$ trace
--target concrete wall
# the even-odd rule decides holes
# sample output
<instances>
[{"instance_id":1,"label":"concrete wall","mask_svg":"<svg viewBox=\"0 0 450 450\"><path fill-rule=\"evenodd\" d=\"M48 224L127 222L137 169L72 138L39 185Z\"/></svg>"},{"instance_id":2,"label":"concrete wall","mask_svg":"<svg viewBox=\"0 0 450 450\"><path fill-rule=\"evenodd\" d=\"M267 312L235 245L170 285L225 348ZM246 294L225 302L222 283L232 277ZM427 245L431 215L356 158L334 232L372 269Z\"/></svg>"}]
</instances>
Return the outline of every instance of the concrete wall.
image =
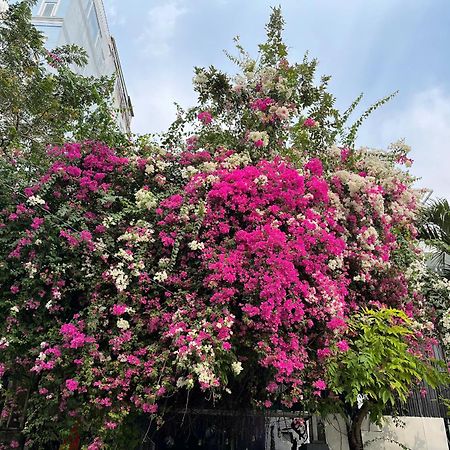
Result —
<instances>
[{"instance_id":1,"label":"concrete wall","mask_svg":"<svg viewBox=\"0 0 450 450\"><path fill-rule=\"evenodd\" d=\"M367 449L380 450L398 450L402 448L393 441L398 442L412 450L449 450L443 419L439 418L411 417L401 417L399 421L403 422L404 426L396 426L391 417L386 415L386 423L381 429L373 424L369 424L367 420L363 425L362 433ZM329 416L325 424L327 440L330 450L349 450L347 440L345 423L341 417L337 416Z\"/></svg>"}]
</instances>

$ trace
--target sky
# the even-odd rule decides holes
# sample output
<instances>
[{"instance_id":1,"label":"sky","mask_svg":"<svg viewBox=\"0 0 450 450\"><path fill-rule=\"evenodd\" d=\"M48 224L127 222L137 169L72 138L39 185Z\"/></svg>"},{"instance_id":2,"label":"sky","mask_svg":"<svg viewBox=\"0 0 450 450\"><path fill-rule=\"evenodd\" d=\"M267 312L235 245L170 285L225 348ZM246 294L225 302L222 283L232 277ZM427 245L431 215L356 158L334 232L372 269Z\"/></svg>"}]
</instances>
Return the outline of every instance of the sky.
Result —
<instances>
[{"instance_id":1,"label":"sky","mask_svg":"<svg viewBox=\"0 0 450 450\"><path fill-rule=\"evenodd\" d=\"M239 35L243 46L256 57L257 45L264 41L264 26L268 19L271 6L281 5L286 22L285 38L290 50L290 61L300 61L306 51L319 60L318 74L332 76L330 91L336 96L338 108L345 109L361 91L365 96L358 113L383 96L399 89L399 94L390 102L374 113L361 128L357 144L370 147L383 148L402 137L413 148L410 155L415 161L411 173L421 178L416 185L432 189L434 197L450 197L450 0L444 0L211 0L104 0L111 32L116 39L127 86L134 107L133 132L150 133L165 130L175 117L174 101L185 107L194 106L196 99L192 86L193 67L213 65L234 75L237 69L226 59L223 50L233 50L233 37Z\"/></svg>"}]
</instances>

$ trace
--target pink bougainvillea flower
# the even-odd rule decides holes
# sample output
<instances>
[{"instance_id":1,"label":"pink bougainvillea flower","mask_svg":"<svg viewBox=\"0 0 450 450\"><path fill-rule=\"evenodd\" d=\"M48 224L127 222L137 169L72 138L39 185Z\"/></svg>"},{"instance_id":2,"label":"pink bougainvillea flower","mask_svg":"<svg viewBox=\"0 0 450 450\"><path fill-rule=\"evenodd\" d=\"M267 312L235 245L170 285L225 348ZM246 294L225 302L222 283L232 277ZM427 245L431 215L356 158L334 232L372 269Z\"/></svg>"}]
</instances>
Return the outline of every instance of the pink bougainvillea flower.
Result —
<instances>
[{"instance_id":1,"label":"pink bougainvillea flower","mask_svg":"<svg viewBox=\"0 0 450 450\"><path fill-rule=\"evenodd\" d=\"M343 318L334 317L329 321L327 325L329 329L334 330L341 328L345 328L347 326L345 320L341 319Z\"/></svg>"},{"instance_id":2,"label":"pink bougainvillea flower","mask_svg":"<svg viewBox=\"0 0 450 450\"><path fill-rule=\"evenodd\" d=\"M88 242L92 240L92 235L88 230L84 230L80 232L80 239L83 241Z\"/></svg>"},{"instance_id":3,"label":"pink bougainvillea flower","mask_svg":"<svg viewBox=\"0 0 450 450\"><path fill-rule=\"evenodd\" d=\"M308 169L313 175L322 176L323 174L323 166L321 161L317 158L314 158L310 160L304 165L305 169Z\"/></svg>"},{"instance_id":4,"label":"pink bougainvillea flower","mask_svg":"<svg viewBox=\"0 0 450 450\"><path fill-rule=\"evenodd\" d=\"M253 110L264 111L271 105L276 102L273 99L269 98L258 98L251 103L250 106Z\"/></svg>"},{"instance_id":5,"label":"pink bougainvillea flower","mask_svg":"<svg viewBox=\"0 0 450 450\"><path fill-rule=\"evenodd\" d=\"M342 340L336 343L337 347L340 351L344 352L348 351L350 347L349 346L347 341L346 340Z\"/></svg>"},{"instance_id":6,"label":"pink bougainvillea flower","mask_svg":"<svg viewBox=\"0 0 450 450\"><path fill-rule=\"evenodd\" d=\"M44 222L45 221L44 218L37 217L33 219L31 226L31 228L36 230L40 228L40 227Z\"/></svg>"},{"instance_id":7,"label":"pink bougainvillea flower","mask_svg":"<svg viewBox=\"0 0 450 450\"><path fill-rule=\"evenodd\" d=\"M126 311L127 310L127 306L122 304L114 304L112 308L112 313L117 316L123 315Z\"/></svg>"},{"instance_id":8,"label":"pink bougainvillea flower","mask_svg":"<svg viewBox=\"0 0 450 450\"><path fill-rule=\"evenodd\" d=\"M12 285L10 289L11 293L16 294L20 291L20 290L19 286L15 285Z\"/></svg>"},{"instance_id":9,"label":"pink bougainvillea flower","mask_svg":"<svg viewBox=\"0 0 450 450\"><path fill-rule=\"evenodd\" d=\"M93 442L88 445L87 449L90 450L101 450L103 447L104 449L103 441L99 438L95 438Z\"/></svg>"},{"instance_id":10,"label":"pink bougainvillea flower","mask_svg":"<svg viewBox=\"0 0 450 450\"><path fill-rule=\"evenodd\" d=\"M198 119L205 125L207 125L211 123L213 118L212 114L208 111L201 111L197 116Z\"/></svg>"},{"instance_id":11,"label":"pink bougainvillea flower","mask_svg":"<svg viewBox=\"0 0 450 450\"><path fill-rule=\"evenodd\" d=\"M340 153L340 157L342 161L346 161L348 157L350 154L350 149L346 148L342 148Z\"/></svg>"},{"instance_id":12,"label":"pink bougainvillea flower","mask_svg":"<svg viewBox=\"0 0 450 450\"><path fill-rule=\"evenodd\" d=\"M77 381L73 379L67 379L65 383L67 388L69 391L73 391L77 390L77 389L79 385L78 381Z\"/></svg>"},{"instance_id":13,"label":"pink bougainvillea flower","mask_svg":"<svg viewBox=\"0 0 450 450\"><path fill-rule=\"evenodd\" d=\"M324 349L319 349L317 350L317 354L319 358L325 358L331 355L332 353L330 349L328 348L322 348Z\"/></svg>"},{"instance_id":14,"label":"pink bougainvillea flower","mask_svg":"<svg viewBox=\"0 0 450 450\"><path fill-rule=\"evenodd\" d=\"M74 177L80 177L82 172L80 168L75 166L67 166L66 169L66 173Z\"/></svg>"},{"instance_id":15,"label":"pink bougainvillea flower","mask_svg":"<svg viewBox=\"0 0 450 450\"><path fill-rule=\"evenodd\" d=\"M153 414L157 412L158 408L157 404L153 404L145 403L142 406L142 410L147 413Z\"/></svg>"},{"instance_id":16,"label":"pink bougainvillea flower","mask_svg":"<svg viewBox=\"0 0 450 450\"><path fill-rule=\"evenodd\" d=\"M303 123L304 126L308 128L316 127L318 124L315 120L309 117Z\"/></svg>"},{"instance_id":17,"label":"pink bougainvillea flower","mask_svg":"<svg viewBox=\"0 0 450 450\"><path fill-rule=\"evenodd\" d=\"M313 382L313 387L314 387L319 390L325 390L327 386L325 381L321 379L320 379Z\"/></svg>"}]
</instances>

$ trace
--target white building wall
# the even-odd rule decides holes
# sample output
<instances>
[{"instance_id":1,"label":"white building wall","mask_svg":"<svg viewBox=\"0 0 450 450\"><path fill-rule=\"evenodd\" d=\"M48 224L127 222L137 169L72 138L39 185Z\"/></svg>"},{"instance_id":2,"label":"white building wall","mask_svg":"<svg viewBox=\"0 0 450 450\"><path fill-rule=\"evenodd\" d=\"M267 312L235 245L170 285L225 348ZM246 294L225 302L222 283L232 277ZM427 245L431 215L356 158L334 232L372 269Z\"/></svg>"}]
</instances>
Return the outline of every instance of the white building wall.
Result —
<instances>
[{"instance_id":1,"label":"white building wall","mask_svg":"<svg viewBox=\"0 0 450 450\"><path fill-rule=\"evenodd\" d=\"M33 8L33 24L48 37L48 48L69 44L75 44L85 49L89 58L88 64L82 68L74 66L74 71L85 76L110 76L114 75L116 79L113 96L114 107L120 111L116 119L121 129L126 132L130 132L130 127L133 110L127 91L115 42L109 31L103 0L39 0ZM53 1L55 6L51 15L43 15L45 4Z\"/></svg>"},{"instance_id":2,"label":"white building wall","mask_svg":"<svg viewBox=\"0 0 450 450\"><path fill-rule=\"evenodd\" d=\"M399 417L400 421L404 423L404 427L396 426L391 416L385 416L386 423L380 428L366 420L362 428L362 434L366 450L400 450L401 448L396 442L401 444L412 450L449 450L444 422L443 418L413 417ZM331 450L349 450L347 437L345 423L342 417L334 415L329 415L325 422L325 426L327 442Z\"/></svg>"}]
</instances>

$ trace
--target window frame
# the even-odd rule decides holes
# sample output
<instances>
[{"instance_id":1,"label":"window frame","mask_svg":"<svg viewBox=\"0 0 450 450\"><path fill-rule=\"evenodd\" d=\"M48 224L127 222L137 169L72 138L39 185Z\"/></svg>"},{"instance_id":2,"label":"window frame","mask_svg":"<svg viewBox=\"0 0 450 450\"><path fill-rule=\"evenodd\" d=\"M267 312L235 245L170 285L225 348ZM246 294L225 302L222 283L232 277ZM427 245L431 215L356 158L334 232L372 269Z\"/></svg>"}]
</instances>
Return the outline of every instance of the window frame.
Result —
<instances>
[{"instance_id":1,"label":"window frame","mask_svg":"<svg viewBox=\"0 0 450 450\"><path fill-rule=\"evenodd\" d=\"M95 0L92 0L88 9L86 17L88 24L89 33L91 37L93 43L96 48L103 36L98 15L95 3ZM93 31L94 19L96 26L97 31L94 37Z\"/></svg>"},{"instance_id":2,"label":"window frame","mask_svg":"<svg viewBox=\"0 0 450 450\"><path fill-rule=\"evenodd\" d=\"M43 0L39 11L39 16L42 17L55 17L59 6L60 0ZM53 5L53 9L49 15L44 15L45 8L49 5Z\"/></svg>"}]
</instances>

